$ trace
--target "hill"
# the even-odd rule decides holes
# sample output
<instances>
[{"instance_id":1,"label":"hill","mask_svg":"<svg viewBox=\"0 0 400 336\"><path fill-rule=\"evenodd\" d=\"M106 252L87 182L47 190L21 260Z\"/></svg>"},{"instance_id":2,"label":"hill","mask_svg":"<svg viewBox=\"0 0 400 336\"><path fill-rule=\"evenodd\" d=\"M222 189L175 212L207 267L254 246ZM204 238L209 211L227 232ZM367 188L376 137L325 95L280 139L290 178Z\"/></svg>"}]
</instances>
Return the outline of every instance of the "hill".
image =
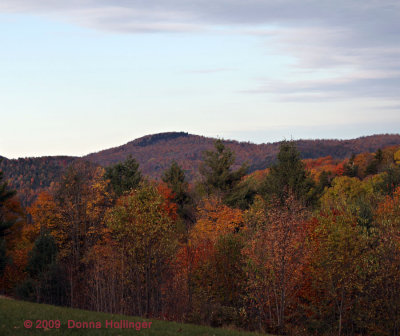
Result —
<instances>
[{"instance_id":1,"label":"hill","mask_svg":"<svg viewBox=\"0 0 400 336\"><path fill-rule=\"evenodd\" d=\"M4 172L5 177L13 188L17 190L22 195L21 199L24 206L30 204L35 198L39 191L49 188L54 182L58 181L65 169L73 162L80 159L76 157L60 156L45 156L47 157L29 158L22 158L9 160L4 158L0 162L0 170Z\"/></svg>"},{"instance_id":2,"label":"hill","mask_svg":"<svg viewBox=\"0 0 400 336\"><path fill-rule=\"evenodd\" d=\"M102 166L107 166L124 160L128 155L132 155L140 164L140 168L144 174L155 179L160 178L164 170L168 168L174 159L184 170L189 181L194 181L198 176L198 169L202 159L202 153L206 150L212 149L213 144L216 139L182 132L168 132L144 136L124 145L89 154L83 157L51 156L35 158L3 159L0 163L0 170L4 171L5 176L13 187L19 191L24 205L30 204L40 190L50 187L52 183L58 180L68 165L77 160L87 160ZM299 140L295 142L304 159L311 159L329 156L335 159L341 159L349 157L353 154L357 154L365 152L374 152L378 149L400 144L400 134L384 134L363 137L350 140ZM246 161L249 166L249 172L264 169L273 163L279 148L280 142L261 144L228 140L223 140L224 144L236 153L236 168Z\"/></svg>"},{"instance_id":3,"label":"hill","mask_svg":"<svg viewBox=\"0 0 400 336\"><path fill-rule=\"evenodd\" d=\"M223 336L255 336L260 334L228 330L171 322L155 320L151 320L135 317L94 312L20 301L12 300L0 297L0 334L5 336L41 334L45 331L49 335L57 334L68 335L99 335L103 334L112 335L126 335L138 332L142 335L151 336L166 336L170 335L193 336L200 335L204 336L208 335ZM101 329L95 328L77 328L80 324L76 322L99 322L100 324L93 323L87 326L101 326ZM126 328L128 326L127 321L139 323L140 330ZM110 328L110 321L116 322L125 321L119 325L126 327L124 328ZM33 322L32 328L24 328L24 320L29 320ZM48 328L36 328L38 320L47 320L42 324ZM49 328L53 326L51 321L60 321L60 327ZM105 327L107 322L108 328Z\"/></svg>"},{"instance_id":4,"label":"hill","mask_svg":"<svg viewBox=\"0 0 400 336\"><path fill-rule=\"evenodd\" d=\"M215 139L181 132L171 132L145 136L121 146L90 154L83 158L95 163L105 166L124 160L129 154L137 159L144 174L158 179L164 170L175 160L182 166L190 180L194 180L198 175L198 167L202 160L202 153L212 148ZM299 140L295 142L304 159L309 159L330 156L336 159L341 159L364 152L375 152L377 149L400 144L400 134L387 134L370 136L349 140ZM230 140L224 140L224 144L236 153L236 166L240 165L244 162L248 162L251 172L266 168L274 162L279 149L280 142L261 144L256 144L248 142L241 142Z\"/></svg>"}]
</instances>

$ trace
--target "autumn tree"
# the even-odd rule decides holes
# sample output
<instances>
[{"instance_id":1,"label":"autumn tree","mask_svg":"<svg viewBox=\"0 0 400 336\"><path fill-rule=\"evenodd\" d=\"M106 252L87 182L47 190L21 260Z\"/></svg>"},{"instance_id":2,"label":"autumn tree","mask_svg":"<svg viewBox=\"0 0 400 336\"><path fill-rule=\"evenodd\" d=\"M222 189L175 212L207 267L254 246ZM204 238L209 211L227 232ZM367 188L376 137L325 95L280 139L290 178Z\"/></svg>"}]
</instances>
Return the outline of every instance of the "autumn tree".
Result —
<instances>
[{"instance_id":1,"label":"autumn tree","mask_svg":"<svg viewBox=\"0 0 400 336\"><path fill-rule=\"evenodd\" d=\"M142 175L139 169L139 164L132 156L128 156L125 161L111 166L106 169L105 178L110 180L110 184L114 191L117 196L121 195L125 192L137 187L142 179Z\"/></svg>"},{"instance_id":2,"label":"autumn tree","mask_svg":"<svg viewBox=\"0 0 400 336\"><path fill-rule=\"evenodd\" d=\"M246 216L246 223L249 227L249 238L245 251L248 261L247 304L249 313L258 323L260 329L267 329L277 332L285 332L287 324L295 313L298 292L300 288L299 284L303 279L302 270L306 253L305 245L307 230L307 211L293 195L289 193L283 204L278 200L268 205L262 199L257 200Z\"/></svg>"},{"instance_id":3,"label":"autumn tree","mask_svg":"<svg viewBox=\"0 0 400 336\"><path fill-rule=\"evenodd\" d=\"M224 324L234 324L238 323L239 309L243 292L243 281L244 277L243 266L244 260L241 252L243 245L243 214L241 210L231 208L222 203L217 196L204 198L197 208L197 221L191 229L188 242L183 248L185 260L181 263L182 268L178 270L178 274L184 273L182 278L186 279L186 283L182 283L182 287L186 288L185 292L188 293L192 316L191 322L204 322L216 326L220 326Z\"/></svg>"},{"instance_id":4,"label":"autumn tree","mask_svg":"<svg viewBox=\"0 0 400 336\"><path fill-rule=\"evenodd\" d=\"M373 217L373 210L383 197L378 194L374 193L374 191L382 182L382 177L377 175L378 176L371 177L362 181L354 176L353 178L346 176L336 177L332 182L331 188L327 189L321 199L321 207L327 209L335 209L348 212L355 216L359 225L368 230L369 230L372 225Z\"/></svg>"},{"instance_id":5,"label":"autumn tree","mask_svg":"<svg viewBox=\"0 0 400 336\"><path fill-rule=\"evenodd\" d=\"M193 294L193 303L192 322L204 322L213 326L234 325L242 327L240 315L240 310L243 306L243 297L245 293L245 274L244 267L245 261L242 252L244 242L242 236L238 233L230 233L218 236L214 244L204 241L202 245L196 245L196 251L197 257L196 264L192 265L191 284L191 290Z\"/></svg>"},{"instance_id":6,"label":"autumn tree","mask_svg":"<svg viewBox=\"0 0 400 336\"><path fill-rule=\"evenodd\" d=\"M118 244L118 248L124 257L123 276L125 280L125 284L129 285L128 303L131 308L130 314L137 314L141 316L160 316L163 304L161 289L173 254L176 246L176 226L165 204L166 200L162 197L155 186L145 182L140 185L137 189L120 198L115 206L107 213L107 225L112 231L112 237Z\"/></svg>"},{"instance_id":7,"label":"autumn tree","mask_svg":"<svg viewBox=\"0 0 400 336\"><path fill-rule=\"evenodd\" d=\"M87 253L84 261L87 267L88 277L87 276L88 294L88 308L92 310L111 313L128 314L132 311L128 305L129 292L126 278L126 260L117 241L112 238L112 232L109 228L105 228L102 233L102 237Z\"/></svg>"},{"instance_id":8,"label":"autumn tree","mask_svg":"<svg viewBox=\"0 0 400 336\"><path fill-rule=\"evenodd\" d=\"M30 209L31 214L34 222L33 237L37 237L40 232L47 230L54 238L59 252L58 257L61 264L65 267L69 284L69 305L76 307L81 307L86 303L84 294L86 290L87 265L84 261L87 254L102 236L102 230L105 226L104 215L111 202L107 189L107 184L104 178L104 170L86 162L77 162L68 168L53 195L46 193L40 195L37 201Z\"/></svg>"},{"instance_id":9,"label":"autumn tree","mask_svg":"<svg viewBox=\"0 0 400 336\"><path fill-rule=\"evenodd\" d=\"M374 269L376 265L376 257L371 249L374 240L364 227L359 225L357 216L351 211L343 209L325 209L317 218L318 224L313 235L311 267L308 271L312 279L312 288L315 294L308 298L310 307L313 314L309 315L309 325L315 333L334 333L338 335L347 334L352 330L354 334L365 334L366 318L370 304L364 305L373 298L368 298L368 289L374 274Z\"/></svg>"},{"instance_id":10,"label":"autumn tree","mask_svg":"<svg viewBox=\"0 0 400 336\"><path fill-rule=\"evenodd\" d=\"M373 209L375 209L380 198L374 194L374 185L379 180L379 176L362 181L355 177L342 176L334 179L332 186L324 194L321 200L321 210L313 217L316 223L309 239L310 253L310 265L307 271L311 278L310 291L306 299L309 311L307 324L309 328L314 332L321 334L325 332L339 335L351 333L357 334L369 334L366 330L369 323L368 311L371 304L368 294L368 289L373 281L377 264L376 247L376 238L377 227L374 221Z\"/></svg>"},{"instance_id":11,"label":"autumn tree","mask_svg":"<svg viewBox=\"0 0 400 336\"><path fill-rule=\"evenodd\" d=\"M243 227L242 211L238 209L233 209L223 204L219 197L205 197L199 204L196 210L197 220L190 230L188 240L178 249L173 265L173 274L167 285L169 292L167 306L168 315L183 317L186 321L219 325L224 322L232 323L240 300L236 301L242 288L239 280L242 274L241 266L242 260L241 254L242 238L239 232ZM227 261L228 255L232 256L231 260Z\"/></svg>"},{"instance_id":12,"label":"autumn tree","mask_svg":"<svg viewBox=\"0 0 400 336\"><path fill-rule=\"evenodd\" d=\"M371 260L375 261L371 265L373 272L369 279L367 290L367 300L365 300L366 322L370 334L393 335L399 334L400 330L400 258L399 254L400 246L400 189L399 187L394 191L392 196L387 196L378 206L375 219L376 231Z\"/></svg>"},{"instance_id":13,"label":"autumn tree","mask_svg":"<svg viewBox=\"0 0 400 336\"><path fill-rule=\"evenodd\" d=\"M32 219L32 224L29 228L29 235L32 242L39 236L41 232L51 232L59 226L62 219L61 215L60 210L57 205L54 197L51 193L47 191L42 191L37 197L35 201L27 210L30 215Z\"/></svg>"},{"instance_id":14,"label":"autumn tree","mask_svg":"<svg viewBox=\"0 0 400 336\"><path fill-rule=\"evenodd\" d=\"M400 149L398 150L394 153L394 160L397 165L400 165Z\"/></svg>"}]
</instances>

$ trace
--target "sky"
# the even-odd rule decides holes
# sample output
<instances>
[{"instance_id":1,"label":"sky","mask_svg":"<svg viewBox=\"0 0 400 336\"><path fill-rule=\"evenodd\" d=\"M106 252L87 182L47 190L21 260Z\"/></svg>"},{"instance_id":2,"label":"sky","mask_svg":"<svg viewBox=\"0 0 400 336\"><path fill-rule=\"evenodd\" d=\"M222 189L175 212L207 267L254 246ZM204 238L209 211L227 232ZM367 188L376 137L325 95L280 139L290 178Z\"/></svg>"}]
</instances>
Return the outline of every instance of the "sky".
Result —
<instances>
[{"instance_id":1,"label":"sky","mask_svg":"<svg viewBox=\"0 0 400 336\"><path fill-rule=\"evenodd\" d=\"M183 131L195 134L258 143L266 143L285 139L350 138L381 133L400 133L400 1L379 0L160 0L0 0L0 155L9 158L50 155L82 155L120 145L148 134L170 131Z\"/></svg>"}]
</instances>

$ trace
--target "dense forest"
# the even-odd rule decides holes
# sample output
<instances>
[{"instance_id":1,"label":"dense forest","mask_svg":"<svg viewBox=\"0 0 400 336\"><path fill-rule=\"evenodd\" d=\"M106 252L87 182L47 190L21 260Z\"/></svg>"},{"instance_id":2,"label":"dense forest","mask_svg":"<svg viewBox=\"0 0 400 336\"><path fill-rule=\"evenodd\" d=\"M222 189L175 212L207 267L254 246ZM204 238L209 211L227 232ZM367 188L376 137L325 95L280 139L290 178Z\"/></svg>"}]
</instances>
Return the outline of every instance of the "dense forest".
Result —
<instances>
[{"instance_id":1,"label":"dense forest","mask_svg":"<svg viewBox=\"0 0 400 336\"><path fill-rule=\"evenodd\" d=\"M141 163L132 155L105 168L90 161L62 159L66 166L59 181L41 188L39 195L29 207L22 206L16 192L0 172L0 292L25 300L107 312L266 332L283 335L399 335L400 328L400 146L396 145L352 155L345 159L325 155L317 158L303 159L299 149L301 144L290 141L279 142L276 159L267 169L250 172L247 163L237 164L235 151L223 141L215 140L212 147L202 152L197 177L189 181L181 165L174 160L162 173L160 179L150 178L143 173ZM142 141L142 147L158 144L166 140L161 137Z\"/></svg>"},{"instance_id":2,"label":"dense forest","mask_svg":"<svg viewBox=\"0 0 400 336\"><path fill-rule=\"evenodd\" d=\"M28 206L34 201L39 193L52 187L58 182L68 166L79 159L77 157L57 156L49 157L29 158L22 158L10 160L4 158L0 160L0 169L4 174L6 179L12 188L16 189L23 206Z\"/></svg>"},{"instance_id":3,"label":"dense forest","mask_svg":"<svg viewBox=\"0 0 400 336\"><path fill-rule=\"evenodd\" d=\"M168 132L150 135L137 139L122 146L90 154L81 158L61 156L30 158L6 159L0 160L0 167L11 187L17 190L23 206L30 206L39 193L59 181L67 166L73 162L81 160L86 160L100 166L106 167L123 161L130 155L139 162L142 173L149 178L160 180L164 171L170 166L173 161L177 162L184 172L188 183L200 178L199 169L202 162L202 152L212 149L215 139L181 132ZM329 156L335 159L342 159L349 158L354 154L359 154L365 152L374 152L378 149L394 145L400 145L400 135L391 135L387 134L364 137L351 140L300 140L295 143L303 159L310 159ZM224 145L236 154L236 160L233 165L234 170L238 168L244 163L248 163L248 173L267 168L276 161L280 143L271 143L258 145L247 142L242 142L223 140Z\"/></svg>"}]
</instances>

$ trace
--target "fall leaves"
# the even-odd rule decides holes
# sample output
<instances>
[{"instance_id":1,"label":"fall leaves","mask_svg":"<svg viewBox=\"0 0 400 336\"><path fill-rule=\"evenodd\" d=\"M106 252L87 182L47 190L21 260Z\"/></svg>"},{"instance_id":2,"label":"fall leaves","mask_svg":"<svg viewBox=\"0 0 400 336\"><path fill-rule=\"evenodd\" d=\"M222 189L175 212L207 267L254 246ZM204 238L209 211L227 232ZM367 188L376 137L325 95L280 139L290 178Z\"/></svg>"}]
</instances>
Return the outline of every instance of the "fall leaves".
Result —
<instances>
[{"instance_id":1,"label":"fall leaves","mask_svg":"<svg viewBox=\"0 0 400 336\"><path fill-rule=\"evenodd\" d=\"M243 178L244 167L232 171L233 153L217 143L215 152L205 155L204 175L197 185L189 185L181 168L174 162L163 176L163 182L143 179L136 162L132 158L106 170L83 162L69 168L59 183L39 195L35 203L27 209L32 222L23 222L23 212L14 198L3 203L2 218L18 219L9 230L7 246L14 262L6 267L2 290L11 293L16 286L20 296L27 299L107 312L147 316L220 326L228 325L278 334L343 335L398 335L400 323L400 188L396 173L390 174L382 165L384 161L396 172L395 150L355 157L341 172L327 175L319 168L335 165L329 158L304 163L292 143L283 143L277 163L265 175ZM366 177L349 175L363 171L375 158L377 173ZM318 178L307 172L306 167L318 171Z\"/></svg>"}]
</instances>

